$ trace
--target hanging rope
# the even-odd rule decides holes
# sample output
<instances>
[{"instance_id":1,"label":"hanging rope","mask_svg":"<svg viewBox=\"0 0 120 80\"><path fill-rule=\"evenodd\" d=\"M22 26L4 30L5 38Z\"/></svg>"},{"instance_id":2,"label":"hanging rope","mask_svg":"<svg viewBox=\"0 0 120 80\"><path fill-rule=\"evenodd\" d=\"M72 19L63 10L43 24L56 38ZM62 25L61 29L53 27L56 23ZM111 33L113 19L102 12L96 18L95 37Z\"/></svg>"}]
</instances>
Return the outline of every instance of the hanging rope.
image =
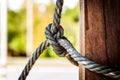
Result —
<instances>
[{"instance_id":1,"label":"hanging rope","mask_svg":"<svg viewBox=\"0 0 120 80\"><path fill-rule=\"evenodd\" d=\"M58 39L59 44L64 47L71 56L77 63L78 61L78 64L80 64L84 65L85 68L93 72L94 72L105 75L106 76L108 76L112 78L120 79L120 71L115 70L110 68L111 67L106 66L103 66L92 61L83 56L78 52L76 50L72 45L67 39Z\"/></svg>"},{"instance_id":2,"label":"hanging rope","mask_svg":"<svg viewBox=\"0 0 120 80\"><path fill-rule=\"evenodd\" d=\"M20 80L25 80L31 69L35 62L43 51L50 45L54 48L53 49L58 56L64 57L66 56L71 62L72 63L77 66L79 65L77 64L81 64L85 66L85 68L86 68L91 71L108 76L112 78L120 79L120 71L115 70L110 68L106 66L103 66L92 61L79 54L68 40L62 35L64 35L64 31L62 27L60 25L61 11L62 13L63 0L57 0L56 3L55 11L54 14L53 23L48 25L48 27L46 27L46 31L45 32L46 38L47 40L40 44L40 45L35 51L32 56L29 60L22 72L19 78L17 79Z\"/></svg>"},{"instance_id":3,"label":"hanging rope","mask_svg":"<svg viewBox=\"0 0 120 80\"><path fill-rule=\"evenodd\" d=\"M50 42L51 41L47 40L40 44L40 45L35 51L32 56L29 60L28 62L24 68L21 74L18 79L19 80L25 80L27 76L29 73L29 72L34 64L35 62L43 51L48 47L50 43L51 43L52 47L53 47L55 52L59 51L57 52L59 53L55 53L58 54L60 56L65 56L66 53L65 52L64 53L65 49L59 45L58 44L55 39L53 39L52 37L48 39L52 40L52 38L54 42ZM47 29L45 30L50 29L50 33L52 33L55 37L55 34L57 31L59 36L58 28L59 29L63 29L58 27L60 23L61 13L62 12L63 0L57 0L56 3L55 11L54 14L53 23L51 27L49 28L45 28ZM61 35L63 33L59 30L60 32ZM47 38L50 36L46 36ZM46 33L47 35L47 32Z\"/></svg>"}]
</instances>

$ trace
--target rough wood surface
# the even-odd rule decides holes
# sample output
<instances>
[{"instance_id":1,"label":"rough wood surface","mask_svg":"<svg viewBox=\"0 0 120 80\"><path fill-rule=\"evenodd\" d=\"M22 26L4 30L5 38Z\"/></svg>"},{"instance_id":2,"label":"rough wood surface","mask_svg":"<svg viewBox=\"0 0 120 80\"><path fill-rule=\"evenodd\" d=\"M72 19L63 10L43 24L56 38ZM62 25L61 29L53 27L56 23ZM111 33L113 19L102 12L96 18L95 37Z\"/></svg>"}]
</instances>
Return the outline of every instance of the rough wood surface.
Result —
<instances>
[{"instance_id":1,"label":"rough wood surface","mask_svg":"<svg viewBox=\"0 0 120 80\"><path fill-rule=\"evenodd\" d=\"M84 57L85 53L85 33L84 35L85 31L85 26L84 28L85 24L85 10L84 5L85 7L84 2L84 0L80 0L80 38L79 39L80 43L79 47L80 45L80 52ZM80 73L79 78L80 80L84 80L85 78L85 70L83 66L81 65L79 65L79 75Z\"/></svg>"},{"instance_id":2,"label":"rough wood surface","mask_svg":"<svg viewBox=\"0 0 120 80\"><path fill-rule=\"evenodd\" d=\"M112 67L120 70L120 60L119 62L120 56L120 0L80 0L83 1L85 5L83 7L85 11L84 13L85 17L85 23L81 23L82 25L84 24L86 25L80 27L85 27L85 32L84 30L85 38L85 47L83 48L81 48L85 50L85 56L94 61L98 63ZM80 80L116 80L106 77L105 76L94 73L87 70L85 70L85 76L82 76L86 78L80 78ZM80 70L80 76L82 73ZM84 42L83 40L82 42ZM81 67L79 68L81 69Z\"/></svg>"}]
</instances>

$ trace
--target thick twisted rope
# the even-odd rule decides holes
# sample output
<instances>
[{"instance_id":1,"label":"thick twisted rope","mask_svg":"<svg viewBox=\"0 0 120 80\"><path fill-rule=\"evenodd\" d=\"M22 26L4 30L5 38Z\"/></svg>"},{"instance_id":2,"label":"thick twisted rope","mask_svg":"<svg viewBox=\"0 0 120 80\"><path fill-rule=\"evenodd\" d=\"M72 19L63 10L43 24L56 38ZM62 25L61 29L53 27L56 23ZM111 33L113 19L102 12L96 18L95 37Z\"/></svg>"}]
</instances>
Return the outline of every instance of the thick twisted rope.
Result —
<instances>
[{"instance_id":1,"label":"thick twisted rope","mask_svg":"<svg viewBox=\"0 0 120 80\"><path fill-rule=\"evenodd\" d=\"M65 55L71 55L68 57L72 57L70 59L75 65L76 63L77 61L77 64L81 64L84 65L85 68L93 72L94 72L105 75L106 76L113 78L120 79L120 71L118 71L108 67L109 66L103 66L92 61L79 54L72 45L63 35L63 30L61 26L59 26L58 32L55 33L57 34L52 35L50 30L51 30L52 25L50 24L46 29L46 33L45 31L46 37L49 41L52 46L53 44L53 49L54 47L56 52L57 52L59 51L58 49L60 48L60 52L64 52L59 54L63 54L65 51ZM63 51L62 49L63 47Z\"/></svg>"},{"instance_id":2,"label":"thick twisted rope","mask_svg":"<svg viewBox=\"0 0 120 80\"><path fill-rule=\"evenodd\" d=\"M25 80L27 76L29 73L29 72L34 64L35 62L43 51L44 51L45 48L49 46L49 43L50 42L50 44L51 44L54 49L55 52L57 52L59 53L55 53L58 54L60 56L65 56L64 49L64 48L59 45L58 44L57 42L51 42L50 41L48 43L48 40L50 40L53 38L49 38L49 39L42 43L40 45L35 51L32 56L29 60L25 67L24 68L18 79L19 80ZM54 35L56 35L54 34L58 31L60 22L61 15L63 3L63 0L57 0L54 14L53 23L51 27L52 28L47 28L50 29L51 34ZM63 50L63 52L59 52L61 50ZM52 41L57 41L55 39ZM60 47L62 48L60 49L59 50ZM64 53L63 54L63 55L60 54ZM58 48L56 49L57 46ZM55 46L56 43L56 47ZM47 35L47 32L46 33Z\"/></svg>"},{"instance_id":3,"label":"thick twisted rope","mask_svg":"<svg viewBox=\"0 0 120 80\"><path fill-rule=\"evenodd\" d=\"M120 80L120 71L110 68L111 67L101 65L94 62L90 60L83 56L78 52L76 50L72 45L67 39L58 39L59 44L66 49L69 54L70 54L72 58L80 64L84 65L85 68L93 72L94 72L105 75L106 76L113 78L119 79Z\"/></svg>"},{"instance_id":4,"label":"thick twisted rope","mask_svg":"<svg viewBox=\"0 0 120 80\"><path fill-rule=\"evenodd\" d=\"M40 55L46 48L47 47L49 46L48 40L44 41L46 42L41 43L41 44L35 51L32 56L29 60L25 67L24 68L21 74L18 79L19 80L25 80L27 76L29 73L29 72L36 61Z\"/></svg>"},{"instance_id":5,"label":"thick twisted rope","mask_svg":"<svg viewBox=\"0 0 120 80\"><path fill-rule=\"evenodd\" d=\"M29 73L29 72L37 59L43 51L46 48L50 45L52 45L53 49L59 57L60 56L64 56L62 57L66 56L72 63L76 65L81 64L85 66L85 68L86 68L91 71L102 74L106 76L108 76L112 78L120 79L120 71L117 71L106 66L103 66L99 64L97 64L94 62L84 57L79 54L68 40L63 36L63 32L64 32L62 27L60 25L60 21L62 8L63 4L63 0L57 0L54 14L53 23L48 25L48 28L47 26L45 34L47 39L47 40L42 43L36 50L33 54L31 58L29 60L22 72L18 80L25 80L27 76Z\"/></svg>"},{"instance_id":6,"label":"thick twisted rope","mask_svg":"<svg viewBox=\"0 0 120 80\"><path fill-rule=\"evenodd\" d=\"M66 37L63 36L64 32L63 28L59 25L58 26L56 29L56 33L53 34L51 30L52 26L52 24L49 24L47 28L46 27L46 32L45 33L46 37L50 44L51 45L52 45L54 51L54 53L55 51L58 56L62 56L62 57L66 56L69 61L73 64L77 66L78 66L78 63L74 60L73 59L70 55L71 54L68 54L66 50L64 49L66 48L64 48L59 44L57 40L59 39L63 39Z\"/></svg>"}]
</instances>

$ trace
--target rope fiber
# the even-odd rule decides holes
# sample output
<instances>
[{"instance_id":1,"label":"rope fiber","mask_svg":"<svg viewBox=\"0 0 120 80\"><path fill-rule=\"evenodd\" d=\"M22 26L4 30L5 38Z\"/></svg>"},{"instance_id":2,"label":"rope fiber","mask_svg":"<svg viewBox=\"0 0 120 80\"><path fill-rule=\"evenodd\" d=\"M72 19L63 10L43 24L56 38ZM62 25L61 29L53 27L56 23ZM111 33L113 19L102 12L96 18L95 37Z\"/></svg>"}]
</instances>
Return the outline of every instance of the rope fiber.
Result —
<instances>
[{"instance_id":1,"label":"rope fiber","mask_svg":"<svg viewBox=\"0 0 120 80\"><path fill-rule=\"evenodd\" d=\"M120 71L110 68L111 67L101 65L94 62L81 55L76 50L72 45L69 40L65 37L62 35L64 35L64 31L61 25L60 26L61 11L62 13L63 0L57 0L56 3L55 11L54 14L53 23L48 25L46 28L45 34L46 36L46 40L42 43L40 45L35 51L24 68L18 79L19 80L25 80L29 73L32 67L40 55L47 47L51 45L52 46L55 53L59 56L63 57L67 57L68 60L72 63L77 66L80 64L84 65L85 68L93 72L94 72L105 75L106 76L120 80Z\"/></svg>"}]
</instances>

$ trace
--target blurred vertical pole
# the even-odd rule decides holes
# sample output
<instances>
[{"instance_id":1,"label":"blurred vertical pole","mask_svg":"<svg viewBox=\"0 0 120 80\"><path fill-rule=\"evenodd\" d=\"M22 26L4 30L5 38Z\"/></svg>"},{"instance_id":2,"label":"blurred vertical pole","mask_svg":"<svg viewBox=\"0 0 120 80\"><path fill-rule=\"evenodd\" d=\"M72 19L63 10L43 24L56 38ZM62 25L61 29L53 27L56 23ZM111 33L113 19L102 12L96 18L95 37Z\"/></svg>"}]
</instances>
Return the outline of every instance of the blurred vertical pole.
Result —
<instances>
[{"instance_id":1,"label":"blurred vertical pole","mask_svg":"<svg viewBox=\"0 0 120 80\"><path fill-rule=\"evenodd\" d=\"M33 0L26 0L26 5L27 13L26 17L27 15L27 22L26 20L27 24L26 22L27 30L27 39L26 37L27 49L26 47L27 51L27 56L30 56L32 52L33 40Z\"/></svg>"},{"instance_id":2,"label":"blurred vertical pole","mask_svg":"<svg viewBox=\"0 0 120 80\"><path fill-rule=\"evenodd\" d=\"M0 80L5 80L5 72L6 74L5 69L6 71L5 67L7 62L7 0L0 0Z\"/></svg>"},{"instance_id":3,"label":"blurred vertical pole","mask_svg":"<svg viewBox=\"0 0 120 80\"><path fill-rule=\"evenodd\" d=\"M0 64L2 65L6 65L7 59L7 0L1 0L0 3Z\"/></svg>"}]
</instances>

